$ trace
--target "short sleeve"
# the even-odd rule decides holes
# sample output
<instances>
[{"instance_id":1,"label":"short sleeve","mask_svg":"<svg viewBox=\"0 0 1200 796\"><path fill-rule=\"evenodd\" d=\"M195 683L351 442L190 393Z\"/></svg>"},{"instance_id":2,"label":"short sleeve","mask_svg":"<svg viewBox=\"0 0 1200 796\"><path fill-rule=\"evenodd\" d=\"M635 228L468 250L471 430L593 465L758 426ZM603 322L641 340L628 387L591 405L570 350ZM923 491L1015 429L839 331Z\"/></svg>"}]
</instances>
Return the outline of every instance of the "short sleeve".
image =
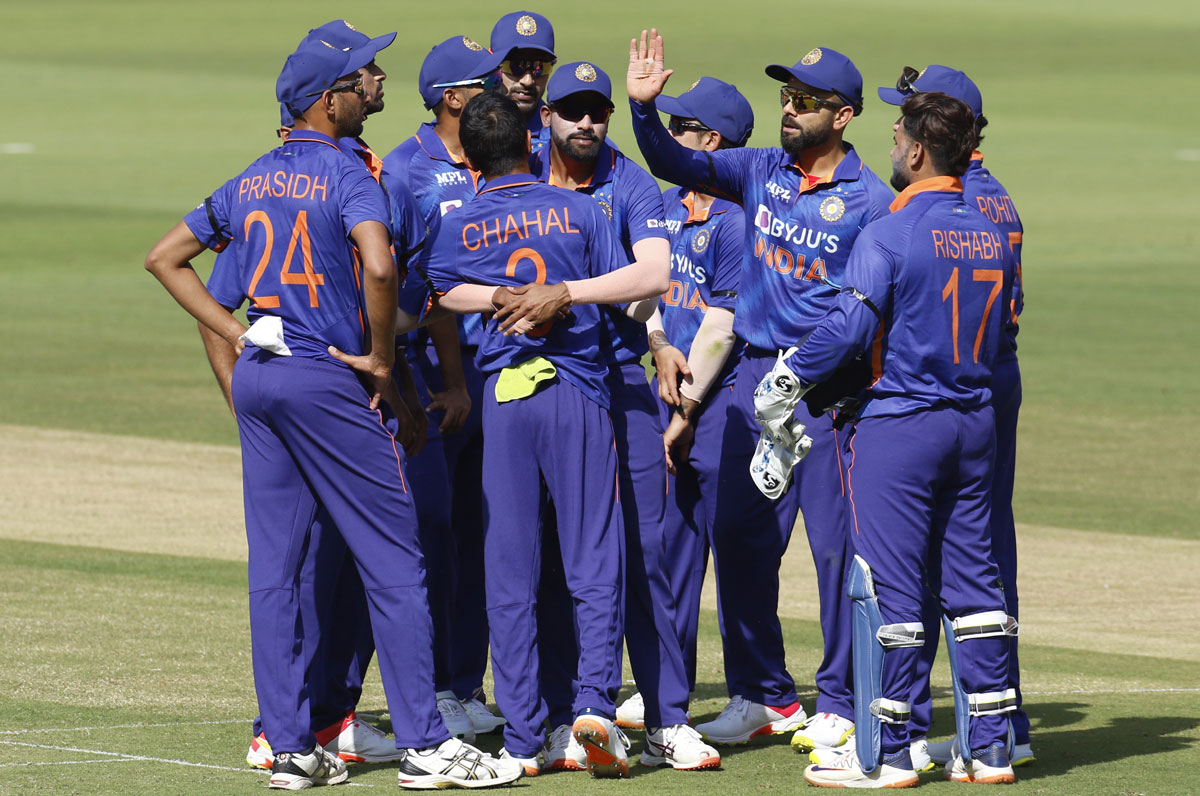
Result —
<instances>
[{"instance_id":1,"label":"short sleeve","mask_svg":"<svg viewBox=\"0 0 1200 796\"><path fill-rule=\"evenodd\" d=\"M365 168L348 163L340 172L342 202L341 209L343 226L347 237L356 225L365 221L377 221L391 232L391 215L384 190Z\"/></svg>"},{"instance_id":2,"label":"short sleeve","mask_svg":"<svg viewBox=\"0 0 1200 796\"><path fill-rule=\"evenodd\" d=\"M668 238L665 222L665 215L661 192L658 185L648 173L626 161L626 172L622 177L624 184L620 186L620 195L624 198L626 224L630 245L649 238Z\"/></svg>"},{"instance_id":3,"label":"short sleeve","mask_svg":"<svg viewBox=\"0 0 1200 796\"><path fill-rule=\"evenodd\" d=\"M587 209L586 217L589 229L588 234L589 269L588 276L595 277L617 270L629 264L628 256L625 251L606 216L596 203L589 201L578 203Z\"/></svg>"},{"instance_id":4,"label":"short sleeve","mask_svg":"<svg viewBox=\"0 0 1200 796\"><path fill-rule=\"evenodd\" d=\"M223 185L185 216L184 222L202 244L215 251L221 251L234 237L228 213L230 193L236 177Z\"/></svg>"}]
</instances>

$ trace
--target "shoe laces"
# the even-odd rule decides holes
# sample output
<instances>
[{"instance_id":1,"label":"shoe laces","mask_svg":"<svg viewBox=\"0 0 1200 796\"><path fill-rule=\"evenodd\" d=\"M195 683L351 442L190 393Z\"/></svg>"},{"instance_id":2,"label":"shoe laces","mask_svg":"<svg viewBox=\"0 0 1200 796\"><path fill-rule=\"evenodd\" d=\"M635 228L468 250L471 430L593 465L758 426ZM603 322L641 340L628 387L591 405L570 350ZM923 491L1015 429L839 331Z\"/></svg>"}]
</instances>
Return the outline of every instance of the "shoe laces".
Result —
<instances>
[{"instance_id":1,"label":"shoe laces","mask_svg":"<svg viewBox=\"0 0 1200 796\"><path fill-rule=\"evenodd\" d=\"M631 741L621 728L616 726L615 723L612 725L615 732L617 740L621 743L626 750L631 749Z\"/></svg>"},{"instance_id":2,"label":"shoe laces","mask_svg":"<svg viewBox=\"0 0 1200 796\"><path fill-rule=\"evenodd\" d=\"M387 738L387 735L379 728L359 718L355 720L351 726L359 729L369 735L383 738Z\"/></svg>"},{"instance_id":3,"label":"shoe laces","mask_svg":"<svg viewBox=\"0 0 1200 796\"><path fill-rule=\"evenodd\" d=\"M564 724L555 728L547 737L546 746L549 749L566 749L571 743L575 741L571 726Z\"/></svg>"},{"instance_id":4,"label":"shoe laces","mask_svg":"<svg viewBox=\"0 0 1200 796\"><path fill-rule=\"evenodd\" d=\"M721 712L717 720L729 717L733 717L746 714L749 712L753 703L739 695L733 697Z\"/></svg>"},{"instance_id":5,"label":"shoe laces","mask_svg":"<svg viewBox=\"0 0 1200 796\"><path fill-rule=\"evenodd\" d=\"M661 728L660 730L663 743L668 744L678 745L681 741L685 743L704 743L703 738L700 733L690 726L686 724L678 724Z\"/></svg>"},{"instance_id":6,"label":"shoe laces","mask_svg":"<svg viewBox=\"0 0 1200 796\"><path fill-rule=\"evenodd\" d=\"M438 698L437 703L438 710L444 715L467 716L467 711L462 704L457 698L450 696Z\"/></svg>"}]
</instances>

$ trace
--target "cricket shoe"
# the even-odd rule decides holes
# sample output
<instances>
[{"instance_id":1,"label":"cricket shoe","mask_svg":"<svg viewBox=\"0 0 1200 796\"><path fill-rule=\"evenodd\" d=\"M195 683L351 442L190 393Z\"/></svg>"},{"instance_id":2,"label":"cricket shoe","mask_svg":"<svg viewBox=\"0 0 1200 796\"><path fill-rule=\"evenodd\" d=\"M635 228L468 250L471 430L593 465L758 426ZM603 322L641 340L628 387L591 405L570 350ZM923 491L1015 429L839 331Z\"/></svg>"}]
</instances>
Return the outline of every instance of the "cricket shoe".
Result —
<instances>
[{"instance_id":1,"label":"cricket shoe","mask_svg":"<svg viewBox=\"0 0 1200 796\"><path fill-rule=\"evenodd\" d=\"M474 697L461 701L461 705L472 722L476 734L486 734L494 731L506 724L506 719L491 713L481 699Z\"/></svg>"},{"instance_id":2,"label":"cricket shoe","mask_svg":"<svg viewBox=\"0 0 1200 796\"><path fill-rule=\"evenodd\" d=\"M798 729L807 717L798 701L787 706L771 707L747 700L740 696L734 696L716 719L696 726L696 730L709 742L720 744L744 744L754 737L762 735L781 734Z\"/></svg>"},{"instance_id":3,"label":"cricket shoe","mask_svg":"<svg viewBox=\"0 0 1200 796\"><path fill-rule=\"evenodd\" d=\"M636 692L616 708L616 726L626 729L644 729L644 701L640 692Z\"/></svg>"},{"instance_id":4,"label":"cricket shoe","mask_svg":"<svg viewBox=\"0 0 1200 796\"><path fill-rule=\"evenodd\" d=\"M397 748L395 740L357 715L352 709L343 719L315 733L317 742L328 752L349 763L368 762L374 763L400 760L404 752Z\"/></svg>"},{"instance_id":5,"label":"cricket shoe","mask_svg":"<svg viewBox=\"0 0 1200 796\"><path fill-rule=\"evenodd\" d=\"M910 755L914 770L920 772L932 770L936 765L928 753L928 740L924 737L910 739Z\"/></svg>"},{"instance_id":6,"label":"cricket shoe","mask_svg":"<svg viewBox=\"0 0 1200 796\"><path fill-rule=\"evenodd\" d=\"M346 781L349 775L345 763L324 749L318 743L310 753L282 752L274 756L272 772L268 784L269 789L299 790L324 785L335 785Z\"/></svg>"},{"instance_id":7,"label":"cricket shoe","mask_svg":"<svg viewBox=\"0 0 1200 796\"><path fill-rule=\"evenodd\" d=\"M456 738L450 738L438 746L424 749L407 749L399 762L398 785L404 789L482 788L508 784L524 775L524 764L514 758L495 758Z\"/></svg>"},{"instance_id":8,"label":"cricket shoe","mask_svg":"<svg viewBox=\"0 0 1200 796\"><path fill-rule=\"evenodd\" d=\"M718 769L721 765L721 759L717 750L705 743L698 732L685 723L666 727L647 730L644 747L640 760L641 765L649 767L668 765L677 770L701 770Z\"/></svg>"},{"instance_id":9,"label":"cricket shoe","mask_svg":"<svg viewBox=\"0 0 1200 796\"><path fill-rule=\"evenodd\" d=\"M548 734L543 753L542 769L549 771L582 771L587 770L587 752L583 745L579 743L574 736L570 725L562 724Z\"/></svg>"},{"instance_id":10,"label":"cricket shoe","mask_svg":"<svg viewBox=\"0 0 1200 796\"><path fill-rule=\"evenodd\" d=\"M513 760L518 762L522 765L524 776L532 777L536 776L540 773L542 764L540 753L531 758L526 758L516 757L508 753L506 749L502 747L499 752L498 757L503 760Z\"/></svg>"},{"instance_id":11,"label":"cricket shoe","mask_svg":"<svg viewBox=\"0 0 1200 796\"><path fill-rule=\"evenodd\" d=\"M869 775L862 770L853 744L846 744L848 748L832 760L822 764L809 765L805 770L804 778L809 784L820 787L869 789L904 788L916 786L920 781L913 768L907 747L886 757Z\"/></svg>"},{"instance_id":12,"label":"cricket shoe","mask_svg":"<svg viewBox=\"0 0 1200 796\"><path fill-rule=\"evenodd\" d=\"M806 720L791 738L791 745L797 752L804 753L817 749L835 749L844 745L854 732L854 723L839 715L826 712L813 715Z\"/></svg>"},{"instance_id":13,"label":"cricket shoe","mask_svg":"<svg viewBox=\"0 0 1200 796\"><path fill-rule=\"evenodd\" d=\"M1018 743L1013 745L1013 752L1011 758L1010 763L1014 768L1031 764L1037 761L1030 743Z\"/></svg>"},{"instance_id":14,"label":"cricket shoe","mask_svg":"<svg viewBox=\"0 0 1200 796\"><path fill-rule=\"evenodd\" d=\"M630 742L621 730L609 719L601 715L585 714L576 718L572 728L572 733L575 739L586 750L587 769L595 778L625 778L629 776L629 768L627 754Z\"/></svg>"},{"instance_id":15,"label":"cricket shoe","mask_svg":"<svg viewBox=\"0 0 1200 796\"><path fill-rule=\"evenodd\" d=\"M950 781L980 784L1012 784L1015 780L1014 771L1003 744L998 743L972 754L972 760L965 761L957 755L947 767L946 776Z\"/></svg>"},{"instance_id":16,"label":"cricket shoe","mask_svg":"<svg viewBox=\"0 0 1200 796\"><path fill-rule=\"evenodd\" d=\"M470 741L474 740L476 733L475 724L463 705L451 690L436 692L437 706L438 710L442 717L450 735Z\"/></svg>"},{"instance_id":17,"label":"cricket shoe","mask_svg":"<svg viewBox=\"0 0 1200 796\"><path fill-rule=\"evenodd\" d=\"M266 770L271 770L273 766L273 753L264 733L260 732L251 742L246 758L247 764L254 768Z\"/></svg>"}]
</instances>

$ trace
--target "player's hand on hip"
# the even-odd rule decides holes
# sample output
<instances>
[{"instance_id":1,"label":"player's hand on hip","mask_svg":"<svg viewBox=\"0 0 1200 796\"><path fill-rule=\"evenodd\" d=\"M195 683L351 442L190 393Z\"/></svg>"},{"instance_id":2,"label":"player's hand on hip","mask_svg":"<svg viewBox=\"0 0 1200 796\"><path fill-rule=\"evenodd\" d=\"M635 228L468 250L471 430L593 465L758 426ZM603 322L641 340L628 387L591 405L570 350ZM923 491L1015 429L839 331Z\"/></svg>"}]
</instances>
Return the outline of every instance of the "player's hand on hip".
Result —
<instances>
[{"instance_id":1,"label":"player's hand on hip","mask_svg":"<svg viewBox=\"0 0 1200 796\"><path fill-rule=\"evenodd\" d=\"M440 410L445 413L438 430L443 434L453 433L461 429L468 417L472 404L467 390L463 387L454 387L441 392L432 394L433 400L424 410L429 413Z\"/></svg>"},{"instance_id":2,"label":"player's hand on hip","mask_svg":"<svg viewBox=\"0 0 1200 796\"><path fill-rule=\"evenodd\" d=\"M499 328L507 335L524 333L530 329L517 326L518 322L524 320L534 327L554 319L571 305L571 296L565 283L550 285L532 283L523 286L506 288L497 292L493 300L498 307L495 317L501 320Z\"/></svg>"},{"instance_id":3,"label":"player's hand on hip","mask_svg":"<svg viewBox=\"0 0 1200 796\"><path fill-rule=\"evenodd\" d=\"M374 352L362 356L349 355L330 345L328 349L329 354L363 375L366 379L368 390L371 394L369 406L372 410L377 409L386 392L394 386L391 375L393 362Z\"/></svg>"},{"instance_id":4,"label":"player's hand on hip","mask_svg":"<svg viewBox=\"0 0 1200 796\"><path fill-rule=\"evenodd\" d=\"M649 32L642 30L640 39L631 39L629 65L627 75L627 91L630 98L638 102L649 103L661 94L669 77L673 74L673 70L665 69L663 39L656 29L651 28Z\"/></svg>"},{"instance_id":5,"label":"player's hand on hip","mask_svg":"<svg viewBox=\"0 0 1200 796\"><path fill-rule=\"evenodd\" d=\"M671 474L677 474L677 463L685 462L689 457L694 441L694 428L690 421L677 414L673 414L671 421L663 437L668 469Z\"/></svg>"}]
</instances>

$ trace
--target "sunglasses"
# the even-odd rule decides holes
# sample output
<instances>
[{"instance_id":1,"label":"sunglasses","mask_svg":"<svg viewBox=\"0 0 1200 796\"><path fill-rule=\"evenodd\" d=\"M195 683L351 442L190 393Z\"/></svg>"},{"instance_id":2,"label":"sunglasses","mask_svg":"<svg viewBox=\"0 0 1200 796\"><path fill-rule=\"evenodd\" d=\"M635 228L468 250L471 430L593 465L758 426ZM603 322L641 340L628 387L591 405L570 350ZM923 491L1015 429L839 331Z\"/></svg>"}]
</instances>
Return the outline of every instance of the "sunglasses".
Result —
<instances>
[{"instance_id":1,"label":"sunglasses","mask_svg":"<svg viewBox=\"0 0 1200 796\"><path fill-rule=\"evenodd\" d=\"M784 85L780 89L780 101L781 107L785 107L790 103L795 111L802 112L818 110L822 106L837 108L841 107L844 103L821 99L810 94L800 89Z\"/></svg>"},{"instance_id":2,"label":"sunglasses","mask_svg":"<svg viewBox=\"0 0 1200 796\"><path fill-rule=\"evenodd\" d=\"M331 92L352 91L360 95L364 93L363 86L363 79L362 75L358 75L353 81L348 81L334 84L334 85L316 92L312 92L305 95L307 97L312 97L319 96L327 91Z\"/></svg>"},{"instance_id":3,"label":"sunglasses","mask_svg":"<svg viewBox=\"0 0 1200 796\"><path fill-rule=\"evenodd\" d=\"M565 121L577 123L585 117L589 117L594 124L606 123L613 112L613 108L607 105L590 100L577 100L567 99L567 100L549 105L551 110Z\"/></svg>"},{"instance_id":4,"label":"sunglasses","mask_svg":"<svg viewBox=\"0 0 1200 796\"><path fill-rule=\"evenodd\" d=\"M432 87L439 88L449 88L478 87L485 91L492 91L498 88L502 85L502 79L499 70L483 77L444 83L432 84Z\"/></svg>"},{"instance_id":5,"label":"sunglasses","mask_svg":"<svg viewBox=\"0 0 1200 796\"><path fill-rule=\"evenodd\" d=\"M700 133L711 131L711 128L707 127L696 121L673 115L669 119L668 129L676 135L681 135L686 132L690 131Z\"/></svg>"},{"instance_id":6,"label":"sunglasses","mask_svg":"<svg viewBox=\"0 0 1200 796\"><path fill-rule=\"evenodd\" d=\"M519 79L527 73L535 79L550 74L556 64L556 60L522 59L507 59L502 64L502 71L514 78Z\"/></svg>"},{"instance_id":7,"label":"sunglasses","mask_svg":"<svg viewBox=\"0 0 1200 796\"><path fill-rule=\"evenodd\" d=\"M909 66L905 66L901 76L897 81L896 85L896 89L902 93L919 93L919 89L915 85L916 80L920 77L921 71Z\"/></svg>"}]
</instances>

